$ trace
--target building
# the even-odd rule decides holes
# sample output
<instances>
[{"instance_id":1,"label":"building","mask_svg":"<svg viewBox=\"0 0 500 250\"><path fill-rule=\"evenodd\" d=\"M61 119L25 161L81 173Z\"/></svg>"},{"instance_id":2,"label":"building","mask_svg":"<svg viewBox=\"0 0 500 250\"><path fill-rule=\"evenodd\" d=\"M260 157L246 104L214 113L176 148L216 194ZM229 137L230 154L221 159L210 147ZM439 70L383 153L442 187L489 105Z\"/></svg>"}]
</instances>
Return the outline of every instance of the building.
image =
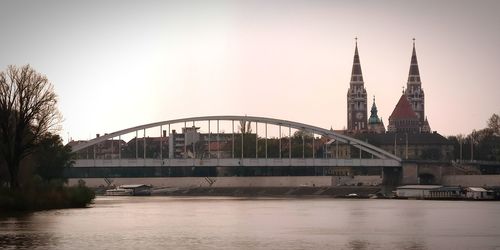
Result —
<instances>
[{"instance_id":1,"label":"building","mask_svg":"<svg viewBox=\"0 0 500 250\"><path fill-rule=\"evenodd\" d=\"M121 157L120 150L122 150L127 146L126 142L122 140L111 139L103 142L93 147L89 147L76 153L75 157L78 159L118 159ZM67 144L73 147L74 146L83 143L88 142L84 140L72 141ZM99 135L95 136L99 138Z\"/></svg>"},{"instance_id":2,"label":"building","mask_svg":"<svg viewBox=\"0 0 500 250\"><path fill-rule=\"evenodd\" d=\"M232 157L232 144L229 150L227 144L231 143L236 135L223 133L199 133L199 127L188 127L182 128L182 133L178 133L173 129L170 135L169 146L169 158L217 158Z\"/></svg>"},{"instance_id":3,"label":"building","mask_svg":"<svg viewBox=\"0 0 500 250\"><path fill-rule=\"evenodd\" d=\"M404 186L397 187L396 192L396 197L401 198L426 199L461 199L465 198L462 191L464 189L460 187L448 187L436 185L406 185Z\"/></svg>"},{"instance_id":4,"label":"building","mask_svg":"<svg viewBox=\"0 0 500 250\"><path fill-rule=\"evenodd\" d=\"M425 115L425 97L420 75L416 53L415 44L415 39L413 39L413 47L408 78L407 85L393 112L389 118L389 122L387 132L396 132L430 133L431 129L428 121ZM355 49L350 84L347 95L347 133L354 133L365 132L384 133L386 130L381 118L378 118L378 111L375 102L375 98L373 101L370 118L367 117L367 92L365 88L364 83L356 39Z\"/></svg>"},{"instance_id":5,"label":"building","mask_svg":"<svg viewBox=\"0 0 500 250\"><path fill-rule=\"evenodd\" d=\"M374 97L369 119L367 119L367 94L364 84L356 40L355 51L350 85L347 96L347 107L348 123L347 130L342 132L349 134L354 137L379 147L404 159L417 160L436 160L445 161L453 159L453 144L436 132L432 132L425 114L425 98L418 65L415 46L415 40L413 40L413 46L407 85L389 118L387 132L382 119L378 115L378 111ZM327 152L333 158L340 153L344 157L359 158L372 157L368 155L362 155L349 145L332 145Z\"/></svg>"},{"instance_id":6,"label":"building","mask_svg":"<svg viewBox=\"0 0 500 250\"><path fill-rule=\"evenodd\" d=\"M420 133L420 126L419 119L412 107L405 94L403 93L400 98L393 111L389 118L388 132L397 133Z\"/></svg>"},{"instance_id":7,"label":"building","mask_svg":"<svg viewBox=\"0 0 500 250\"><path fill-rule=\"evenodd\" d=\"M126 147L122 147L122 158L154 158L159 159L167 156L168 150L169 139L164 132L162 137L135 137L127 142Z\"/></svg>"},{"instance_id":8,"label":"building","mask_svg":"<svg viewBox=\"0 0 500 250\"><path fill-rule=\"evenodd\" d=\"M489 191L481 187L470 187L466 188L466 198L476 200L485 200L494 199L495 196L493 191Z\"/></svg>"},{"instance_id":9,"label":"building","mask_svg":"<svg viewBox=\"0 0 500 250\"><path fill-rule=\"evenodd\" d=\"M401 186L397 187L396 192L396 197L401 198L414 198L414 199L418 198L422 199L423 198L427 198L431 196L431 192L439 189L443 187L444 186L436 185L404 185L406 186Z\"/></svg>"},{"instance_id":10,"label":"building","mask_svg":"<svg viewBox=\"0 0 500 250\"><path fill-rule=\"evenodd\" d=\"M370 112L371 112L370 118L368 120L368 131L376 133L385 133L385 127L382 118L379 118L378 116L378 112L375 101L375 97L374 96L372 107Z\"/></svg>"},{"instance_id":11,"label":"building","mask_svg":"<svg viewBox=\"0 0 500 250\"><path fill-rule=\"evenodd\" d=\"M371 133L365 133L356 135L356 138L369 143L375 146L377 146L405 160L425 160L448 161L453 159L453 144L448 140L437 132L429 133L420 133L398 132L392 133L388 132L383 134Z\"/></svg>"},{"instance_id":12,"label":"building","mask_svg":"<svg viewBox=\"0 0 500 250\"><path fill-rule=\"evenodd\" d=\"M481 187L468 187L464 188L460 187L451 187L435 185L407 185L401 186L396 188L396 197L401 198L426 199L457 199L480 200L491 200L495 198L494 191L488 190Z\"/></svg>"},{"instance_id":13,"label":"building","mask_svg":"<svg viewBox=\"0 0 500 250\"><path fill-rule=\"evenodd\" d=\"M389 119L388 132L401 132L424 133L430 133L431 129L428 121L425 115L425 96L424 91L422 88L422 84L417 59L415 45L415 39L413 39L413 47L408 78L406 90L403 90L403 95L402 95Z\"/></svg>"},{"instance_id":14,"label":"building","mask_svg":"<svg viewBox=\"0 0 500 250\"><path fill-rule=\"evenodd\" d=\"M350 84L347 94L347 118L348 124L347 128L348 132L352 133L356 133L368 130L367 123L367 92L364 85L363 77L360 62L358 51L357 42L357 37L356 39L356 43L352 70Z\"/></svg>"}]
</instances>

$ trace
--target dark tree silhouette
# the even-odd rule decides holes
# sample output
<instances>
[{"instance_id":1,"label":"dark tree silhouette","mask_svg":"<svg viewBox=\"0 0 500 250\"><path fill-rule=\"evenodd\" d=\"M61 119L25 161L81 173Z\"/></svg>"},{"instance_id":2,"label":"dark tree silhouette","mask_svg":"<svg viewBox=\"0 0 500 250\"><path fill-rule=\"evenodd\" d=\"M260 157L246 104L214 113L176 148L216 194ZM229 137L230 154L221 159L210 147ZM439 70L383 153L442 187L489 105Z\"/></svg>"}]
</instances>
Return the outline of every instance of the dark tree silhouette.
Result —
<instances>
[{"instance_id":1,"label":"dark tree silhouette","mask_svg":"<svg viewBox=\"0 0 500 250\"><path fill-rule=\"evenodd\" d=\"M69 167L74 163L72 159L73 155L71 151L71 147L68 145L64 146L60 136L48 133L39 140L36 151L34 154L36 162L36 166L35 172L44 180L48 182L55 179L62 180L66 181L63 176L64 170Z\"/></svg>"},{"instance_id":2,"label":"dark tree silhouette","mask_svg":"<svg viewBox=\"0 0 500 250\"><path fill-rule=\"evenodd\" d=\"M21 161L35 149L36 145L44 135L59 128L60 120L60 114L57 108L57 98L52 85L45 76L37 72L28 65L23 66L19 68L11 65L7 68L5 72L0 72L0 159L7 167L10 177L10 186L13 190L19 188L19 184L18 175Z\"/></svg>"}]
</instances>

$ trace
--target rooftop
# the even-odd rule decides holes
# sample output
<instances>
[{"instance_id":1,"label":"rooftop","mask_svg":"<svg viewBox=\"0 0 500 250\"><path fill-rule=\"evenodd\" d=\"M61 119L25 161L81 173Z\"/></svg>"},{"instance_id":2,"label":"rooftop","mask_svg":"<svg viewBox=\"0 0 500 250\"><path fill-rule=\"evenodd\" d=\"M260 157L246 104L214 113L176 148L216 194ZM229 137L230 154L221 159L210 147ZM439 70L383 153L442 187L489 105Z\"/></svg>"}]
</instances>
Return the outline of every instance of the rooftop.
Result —
<instances>
[{"instance_id":1,"label":"rooftop","mask_svg":"<svg viewBox=\"0 0 500 250\"><path fill-rule=\"evenodd\" d=\"M403 93L389 118L390 119L418 119L418 118L407 98Z\"/></svg>"},{"instance_id":2,"label":"rooftop","mask_svg":"<svg viewBox=\"0 0 500 250\"><path fill-rule=\"evenodd\" d=\"M408 144L415 145L447 145L452 143L447 139L435 131L434 133L385 133L381 134L373 133L362 133L355 135L356 138L374 145L376 146L385 145L394 145L395 141L399 145L406 144L406 140L408 140Z\"/></svg>"},{"instance_id":3,"label":"rooftop","mask_svg":"<svg viewBox=\"0 0 500 250\"><path fill-rule=\"evenodd\" d=\"M400 186L396 188L399 189L417 189L428 190L437 189L442 187L444 186L438 185L406 185L404 186Z\"/></svg>"}]
</instances>

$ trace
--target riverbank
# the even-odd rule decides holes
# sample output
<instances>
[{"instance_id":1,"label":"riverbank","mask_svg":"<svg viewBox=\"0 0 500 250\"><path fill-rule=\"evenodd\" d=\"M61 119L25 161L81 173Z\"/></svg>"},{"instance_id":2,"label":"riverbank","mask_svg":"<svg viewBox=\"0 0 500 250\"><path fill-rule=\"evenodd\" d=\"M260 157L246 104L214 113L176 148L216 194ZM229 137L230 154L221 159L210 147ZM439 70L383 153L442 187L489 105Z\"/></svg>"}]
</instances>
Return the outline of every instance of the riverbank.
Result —
<instances>
[{"instance_id":1,"label":"riverbank","mask_svg":"<svg viewBox=\"0 0 500 250\"><path fill-rule=\"evenodd\" d=\"M70 187L42 187L27 189L12 190L5 188L0 188L0 211L5 212L20 212L46 210L51 209L74 208L82 208L88 206L95 197L95 192L90 188L83 186L74 186Z\"/></svg>"},{"instance_id":2,"label":"riverbank","mask_svg":"<svg viewBox=\"0 0 500 250\"><path fill-rule=\"evenodd\" d=\"M204 187L182 188L157 188L152 191L152 195L163 196L223 196L246 197L265 196L280 197L330 197L337 198L346 197L367 198L381 193L381 187L352 187L346 186L348 187Z\"/></svg>"}]
</instances>

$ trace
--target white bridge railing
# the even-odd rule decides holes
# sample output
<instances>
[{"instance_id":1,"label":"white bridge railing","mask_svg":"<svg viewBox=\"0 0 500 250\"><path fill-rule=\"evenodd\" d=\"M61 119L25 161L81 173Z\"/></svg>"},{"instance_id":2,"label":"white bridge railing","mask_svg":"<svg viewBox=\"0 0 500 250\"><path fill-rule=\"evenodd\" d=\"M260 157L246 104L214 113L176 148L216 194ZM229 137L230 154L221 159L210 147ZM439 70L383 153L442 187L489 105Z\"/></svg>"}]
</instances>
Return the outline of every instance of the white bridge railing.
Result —
<instances>
[{"instance_id":1,"label":"white bridge railing","mask_svg":"<svg viewBox=\"0 0 500 250\"><path fill-rule=\"evenodd\" d=\"M205 166L208 167L227 167L246 166L259 167L290 166L311 166L309 167L320 166L324 167L333 166L346 166L344 167L357 166L368 167L373 166L396 167L402 165L399 161L392 159L332 159L310 158L306 159L274 158L262 159L248 158L238 159L240 158L220 159L215 158L213 159L129 159L81 159L75 161L74 167L134 167L141 166L156 167L160 166L171 167L186 167L190 166L201 167Z\"/></svg>"}]
</instances>

